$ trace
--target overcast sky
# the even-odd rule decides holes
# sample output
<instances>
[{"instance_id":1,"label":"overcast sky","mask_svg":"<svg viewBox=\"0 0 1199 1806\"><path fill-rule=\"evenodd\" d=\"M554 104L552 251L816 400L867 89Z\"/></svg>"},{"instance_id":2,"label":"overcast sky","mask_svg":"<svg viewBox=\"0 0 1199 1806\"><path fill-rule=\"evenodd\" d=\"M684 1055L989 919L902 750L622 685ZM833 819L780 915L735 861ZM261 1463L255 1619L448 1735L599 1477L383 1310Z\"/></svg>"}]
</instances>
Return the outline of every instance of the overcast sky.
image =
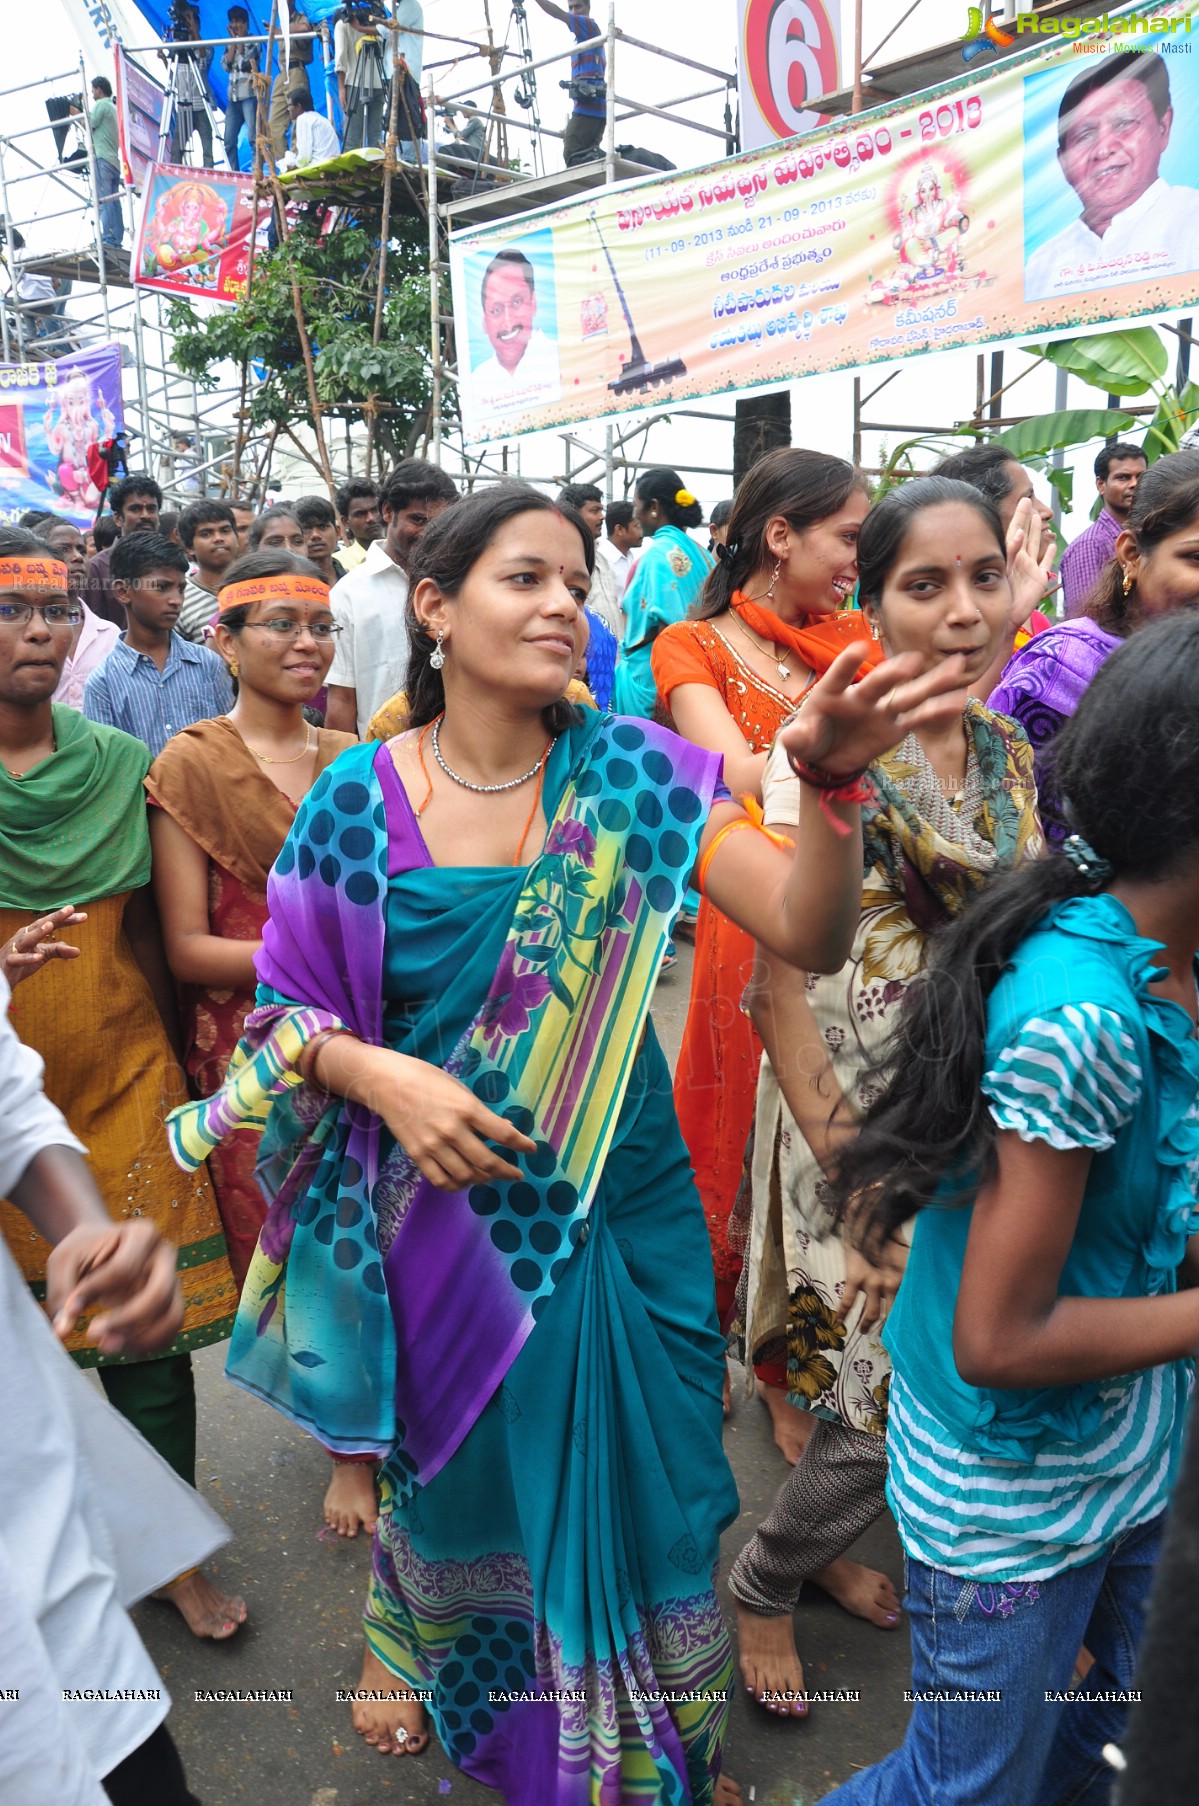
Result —
<instances>
[{"instance_id":1,"label":"overcast sky","mask_svg":"<svg viewBox=\"0 0 1199 1806\"><path fill-rule=\"evenodd\" d=\"M617 22L636 36L731 71L737 53L735 0L626 0L617 6ZM867 416L897 423L946 424L969 415L974 405L976 356L972 350L909 359ZM62 75L75 87L79 49L61 0L5 0L5 43L14 53L7 66L27 79ZM793 386L793 439L847 456L852 448L852 374L808 378ZM689 419L655 427L649 437L649 457L676 465L689 475L703 464L726 469L731 463L731 426ZM702 84L701 76L627 49L618 57L619 93L657 105ZM921 0L912 17L901 26L883 52L882 62L958 37L964 20L962 0ZM719 143L648 116L628 133L683 166L709 160ZM484 0L424 0L427 29L479 39L484 30ZM45 122L45 88L3 96L0 113L6 135ZM10 192L10 210L18 220L35 211L46 215L64 205L61 187L39 179ZM521 442L522 469L529 475L548 477L562 468L562 445L554 435L535 435ZM1053 407L1053 375L1044 367L1033 372L1011 398L1010 408L1033 412ZM900 0L865 0L864 43L869 53L903 10ZM562 45L564 29L527 0L534 56L547 56ZM30 241L45 247L74 242L83 228L81 219L44 220ZM568 103L556 86L556 69L541 74L540 87L544 122L561 128ZM1074 526L1080 525L1093 495L1089 471L1093 448L1081 458L1076 489L1081 506ZM719 476L694 475L691 485L708 508L729 488ZM851 73L853 4L844 0L843 73L847 82ZM510 16L503 0L491 0L492 29L501 41ZM437 76L441 91L466 85L466 64ZM1013 349L1005 374L1009 382L1029 361ZM880 435L868 436L864 449L866 463L879 461ZM603 427L582 426L577 436L602 447ZM54 147L47 130L37 139L40 159L51 161ZM876 365L867 374L867 389L882 381L894 366ZM695 405L731 415L731 398ZM556 143L546 141L550 168L560 164ZM719 102L705 102L709 121L719 124ZM597 19L606 19L605 0L592 0ZM1083 405L1084 391L1074 384L1070 404ZM895 430L885 437L892 446L902 435ZM5 165L12 181L12 156Z\"/></svg>"}]
</instances>

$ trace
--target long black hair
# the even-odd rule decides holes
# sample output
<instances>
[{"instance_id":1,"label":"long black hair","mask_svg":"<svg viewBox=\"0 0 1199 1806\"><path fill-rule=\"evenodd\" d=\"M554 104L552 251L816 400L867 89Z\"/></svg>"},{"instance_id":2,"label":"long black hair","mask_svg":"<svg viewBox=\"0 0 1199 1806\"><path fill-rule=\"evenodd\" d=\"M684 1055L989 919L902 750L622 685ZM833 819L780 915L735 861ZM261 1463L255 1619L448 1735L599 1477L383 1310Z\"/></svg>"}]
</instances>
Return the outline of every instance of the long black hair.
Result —
<instances>
[{"instance_id":1,"label":"long black hair","mask_svg":"<svg viewBox=\"0 0 1199 1806\"><path fill-rule=\"evenodd\" d=\"M1160 458L1140 477L1125 527L1134 536L1141 558L1153 552L1164 540L1192 525L1199 516L1199 451L1188 449ZM1124 639L1142 624L1143 616L1135 583L1125 592L1123 570L1115 556L1104 567L1081 612L1111 634Z\"/></svg>"},{"instance_id":2,"label":"long black hair","mask_svg":"<svg viewBox=\"0 0 1199 1806\"><path fill-rule=\"evenodd\" d=\"M759 459L741 480L734 497L723 554L718 553L716 566L707 578L695 616L707 620L728 611L733 594L771 559L764 537L770 520L781 516L795 532L801 532L838 513L856 490L869 496L867 480L854 466L841 458L801 448L778 448Z\"/></svg>"},{"instance_id":3,"label":"long black hair","mask_svg":"<svg viewBox=\"0 0 1199 1806\"><path fill-rule=\"evenodd\" d=\"M704 517L702 507L693 497L689 502L678 502L679 494L690 494L678 472L668 467L654 467L642 473L635 484L635 496L643 502L657 501L667 523L683 530L702 525Z\"/></svg>"},{"instance_id":4,"label":"long black hair","mask_svg":"<svg viewBox=\"0 0 1199 1806\"><path fill-rule=\"evenodd\" d=\"M407 693L410 727L422 727L444 712L445 698L441 672L430 663L436 642L416 617L412 600L421 581L432 580L443 595L453 599L459 594L471 570L507 522L525 513L550 513L567 520L579 533L588 575L594 572L596 553L595 538L575 509L557 503L524 483L506 483L476 491L437 516L420 537L410 558L406 620L409 642ZM575 707L563 699L548 706L542 713L548 733L559 734L579 719Z\"/></svg>"},{"instance_id":5,"label":"long black hair","mask_svg":"<svg viewBox=\"0 0 1199 1806\"><path fill-rule=\"evenodd\" d=\"M1084 873L1059 850L994 878L933 941L928 968L907 990L896 1029L878 1062L892 1076L840 1157L833 1183L833 1206L844 1213L852 1198L872 1197L866 1241L876 1246L917 1210L930 1204L942 1181L959 1181L958 1202L968 1202L994 1170L994 1129L982 1091L988 998L1019 945L1055 904L1103 889L1114 878L1161 881L1199 849L1199 617L1188 614L1152 624L1115 652L1099 670L1058 739L1057 768L1074 827L1111 871Z\"/></svg>"}]
</instances>

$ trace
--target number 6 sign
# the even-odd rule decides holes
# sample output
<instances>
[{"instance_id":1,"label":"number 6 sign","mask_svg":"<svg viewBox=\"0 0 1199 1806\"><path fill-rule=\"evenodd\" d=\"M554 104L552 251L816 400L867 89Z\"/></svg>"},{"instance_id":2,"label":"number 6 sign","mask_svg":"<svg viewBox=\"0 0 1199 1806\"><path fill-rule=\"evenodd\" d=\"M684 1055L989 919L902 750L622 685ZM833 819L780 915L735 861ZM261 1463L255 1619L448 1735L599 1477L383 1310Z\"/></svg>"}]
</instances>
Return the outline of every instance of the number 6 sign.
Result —
<instances>
[{"instance_id":1,"label":"number 6 sign","mask_svg":"<svg viewBox=\"0 0 1199 1806\"><path fill-rule=\"evenodd\" d=\"M742 150L751 150L814 128L825 116L808 109L808 101L836 90L839 84L839 0L739 0L740 24L739 88Z\"/></svg>"}]
</instances>

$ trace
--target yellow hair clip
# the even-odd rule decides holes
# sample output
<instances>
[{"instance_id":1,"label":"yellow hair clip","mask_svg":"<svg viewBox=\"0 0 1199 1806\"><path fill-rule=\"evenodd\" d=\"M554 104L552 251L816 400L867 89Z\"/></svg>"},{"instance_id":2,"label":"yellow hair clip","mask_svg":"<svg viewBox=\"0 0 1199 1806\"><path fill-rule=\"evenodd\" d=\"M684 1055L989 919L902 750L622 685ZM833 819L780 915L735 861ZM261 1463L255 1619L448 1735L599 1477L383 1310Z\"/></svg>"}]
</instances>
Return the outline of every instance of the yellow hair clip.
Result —
<instances>
[{"instance_id":1,"label":"yellow hair clip","mask_svg":"<svg viewBox=\"0 0 1199 1806\"><path fill-rule=\"evenodd\" d=\"M685 488L681 488L676 494L675 499L676 504L683 507L688 507L694 505L696 501L696 497Z\"/></svg>"}]
</instances>

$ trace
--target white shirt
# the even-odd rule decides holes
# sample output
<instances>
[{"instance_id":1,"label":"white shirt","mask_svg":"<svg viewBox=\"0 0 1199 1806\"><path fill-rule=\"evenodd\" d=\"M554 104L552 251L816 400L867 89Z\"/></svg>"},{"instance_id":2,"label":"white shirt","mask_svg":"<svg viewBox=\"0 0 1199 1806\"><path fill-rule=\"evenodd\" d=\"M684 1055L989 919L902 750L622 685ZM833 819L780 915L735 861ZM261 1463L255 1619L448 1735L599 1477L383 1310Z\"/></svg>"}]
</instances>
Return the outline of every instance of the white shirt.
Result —
<instances>
[{"instance_id":1,"label":"white shirt","mask_svg":"<svg viewBox=\"0 0 1199 1806\"><path fill-rule=\"evenodd\" d=\"M597 543L597 554L589 593L586 606L600 617L609 628L619 644L623 638L626 624L624 614L620 605L616 580L613 570L606 560L599 556Z\"/></svg>"},{"instance_id":2,"label":"white shirt","mask_svg":"<svg viewBox=\"0 0 1199 1806\"><path fill-rule=\"evenodd\" d=\"M0 1701L0 1800L24 1806L103 1806L102 1778L144 1742L167 1715L171 1700L124 1607L208 1555L229 1537L219 1519L85 1379L57 1341L43 1312L38 1309L8 1249L0 1241L0 1372L4 1377L3 1458L0 1462L0 1610L6 1667L20 1685L19 1702ZM0 1195L8 1194L38 1152L51 1146L85 1151L42 1089L42 1060L20 1042L8 1019L9 986L0 978ZM63 1690L130 1689L133 1699L63 1699Z\"/></svg>"},{"instance_id":3,"label":"white shirt","mask_svg":"<svg viewBox=\"0 0 1199 1806\"><path fill-rule=\"evenodd\" d=\"M557 343L548 339L539 329L534 328L519 364L510 372L500 364L494 353L473 370L470 379L470 394L475 416L482 417L498 414L517 414L560 397L561 382Z\"/></svg>"},{"instance_id":4,"label":"white shirt","mask_svg":"<svg viewBox=\"0 0 1199 1806\"><path fill-rule=\"evenodd\" d=\"M1158 177L1135 202L1115 215L1102 237L1091 230L1080 218L1037 249L1026 263L1024 289L1026 302L1084 290L1164 278L1199 270L1199 189L1169 184Z\"/></svg>"},{"instance_id":5,"label":"white shirt","mask_svg":"<svg viewBox=\"0 0 1199 1806\"><path fill-rule=\"evenodd\" d=\"M358 734L363 738L372 715L406 685L409 652L406 611L409 580L387 552L384 538L371 543L361 564L333 586L329 600L335 619L341 626L327 684L355 690Z\"/></svg>"},{"instance_id":6,"label":"white shirt","mask_svg":"<svg viewBox=\"0 0 1199 1806\"><path fill-rule=\"evenodd\" d=\"M614 575L617 598L622 597L630 579L641 548L621 552L611 539L605 536L597 542L597 551L606 561Z\"/></svg>"},{"instance_id":7,"label":"white shirt","mask_svg":"<svg viewBox=\"0 0 1199 1806\"><path fill-rule=\"evenodd\" d=\"M334 35L335 57L335 72L346 79L347 91L357 84L362 96L379 93L390 80L393 68L390 32L383 21L376 21L374 33L351 25L341 18L335 25ZM370 45L378 45L381 51L381 80L380 63ZM365 41L368 47L360 50Z\"/></svg>"},{"instance_id":8,"label":"white shirt","mask_svg":"<svg viewBox=\"0 0 1199 1806\"><path fill-rule=\"evenodd\" d=\"M339 155L341 148L337 132L325 116L311 109L295 119L292 129L292 145L297 167L323 162Z\"/></svg>"}]
</instances>

